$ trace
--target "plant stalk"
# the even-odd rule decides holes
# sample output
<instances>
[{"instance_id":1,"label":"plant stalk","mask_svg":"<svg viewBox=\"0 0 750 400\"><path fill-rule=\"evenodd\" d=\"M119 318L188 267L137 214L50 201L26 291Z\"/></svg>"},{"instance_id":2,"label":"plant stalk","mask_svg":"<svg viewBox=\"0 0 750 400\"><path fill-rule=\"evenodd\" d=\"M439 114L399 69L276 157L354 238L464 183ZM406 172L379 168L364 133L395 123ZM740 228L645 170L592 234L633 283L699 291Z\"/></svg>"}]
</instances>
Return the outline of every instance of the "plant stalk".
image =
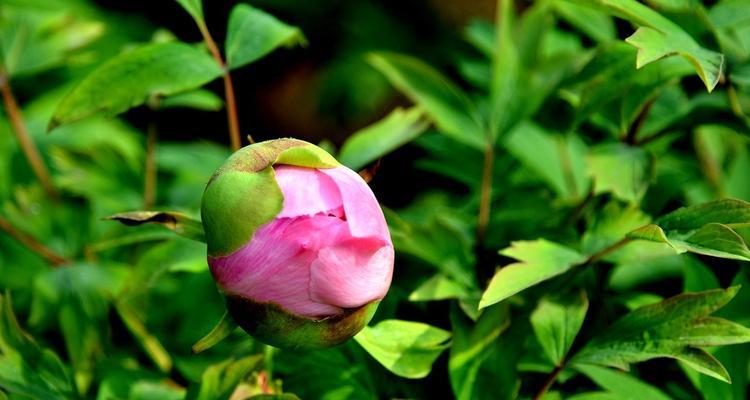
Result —
<instances>
[{"instance_id":1,"label":"plant stalk","mask_svg":"<svg viewBox=\"0 0 750 400\"><path fill-rule=\"evenodd\" d=\"M492 142L488 142L484 155L484 158L480 191L480 200L477 227L477 235L479 247L483 246L490 215L491 207L493 177L494 155L494 146Z\"/></svg>"},{"instance_id":2,"label":"plant stalk","mask_svg":"<svg viewBox=\"0 0 750 400\"><path fill-rule=\"evenodd\" d=\"M144 209L148 210L154 206L155 202L157 182L157 172L156 157L158 142L158 131L155 123L151 122L148 126L146 149L144 172L144 191L143 195L144 201Z\"/></svg>"},{"instance_id":3,"label":"plant stalk","mask_svg":"<svg viewBox=\"0 0 750 400\"><path fill-rule=\"evenodd\" d=\"M232 150L235 151L241 147L240 130L235 95L229 69L226 65L216 44L209 31L205 23L198 23L198 26L207 47L215 60L223 70L223 76L225 95L226 106L231 145ZM248 133L248 139L251 144L255 142Z\"/></svg>"},{"instance_id":4,"label":"plant stalk","mask_svg":"<svg viewBox=\"0 0 750 400\"><path fill-rule=\"evenodd\" d=\"M35 144L31 138L29 133L23 120L21 111L11 89L9 80L4 70L0 66L0 91L2 95L4 105L16 138L27 160L39 182L50 197L58 199L59 195L53 184L48 170Z\"/></svg>"},{"instance_id":5,"label":"plant stalk","mask_svg":"<svg viewBox=\"0 0 750 400\"><path fill-rule=\"evenodd\" d=\"M0 229L17 241L46 260L51 266L56 267L69 263L69 260L57 254L31 236L17 229L6 219L0 216Z\"/></svg>"},{"instance_id":6,"label":"plant stalk","mask_svg":"<svg viewBox=\"0 0 750 400\"><path fill-rule=\"evenodd\" d=\"M564 367L564 364L560 364L562 365L556 367L548 376L544 383L533 397L533 400L539 400L544 397L544 396L548 391L557 379L559 375L562 371Z\"/></svg>"}]
</instances>

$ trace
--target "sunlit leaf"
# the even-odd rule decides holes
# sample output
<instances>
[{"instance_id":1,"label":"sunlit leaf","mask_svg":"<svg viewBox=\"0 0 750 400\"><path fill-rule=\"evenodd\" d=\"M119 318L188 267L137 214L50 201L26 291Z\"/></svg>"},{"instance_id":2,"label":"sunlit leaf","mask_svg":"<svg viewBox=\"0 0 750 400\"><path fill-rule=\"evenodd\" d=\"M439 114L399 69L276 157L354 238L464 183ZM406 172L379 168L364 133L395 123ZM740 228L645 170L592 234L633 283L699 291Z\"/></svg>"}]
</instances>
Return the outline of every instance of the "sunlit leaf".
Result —
<instances>
[{"instance_id":1,"label":"sunlit leaf","mask_svg":"<svg viewBox=\"0 0 750 400\"><path fill-rule=\"evenodd\" d=\"M435 360L442 352L450 346L450 332L422 323L398 320L385 320L372 327L364 327L366 328L353 338L371 355L386 368L395 374L403 377L413 379L422 378L428 375Z\"/></svg>"},{"instance_id":2,"label":"sunlit leaf","mask_svg":"<svg viewBox=\"0 0 750 400\"><path fill-rule=\"evenodd\" d=\"M651 157L642 149L621 144L614 144L592 149L587 159L587 173L592 177L595 193L611 192L618 198L629 203L638 204L645 194L651 179Z\"/></svg>"},{"instance_id":3,"label":"sunlit leaf","mask_svg":"<svg viewBox=\"0 0 750 400\"><path fill-rule=\"evenodd\" d=\"M583 324L588 308L588 299L584 291L567 297L546 297L541 299L530 317L535 334L545 353L552 363L556 365L561 365Z\"/></svg>"},{"instance_id":4,"label":"sunlit leaf","mask_svg":"<svg viewBox=\"0 0 750 400\"><path fill-rule=\"evenodd\" d=\"M679 253L688 251L717 257L744 260L750 260L750 250L743 239L733 228L748 226L750 222L750 203L734 199L725 199L679 209L658 219L654 223L635 230L627 235L631 238L666 243Z\"/></svg>"},{"instance_id":5,"label":"sunlit leaf","mask_svg":"<svg viewBox=\"0 0 750 400\"><path fill-rule=\"evenodd\" d=\"M511 247L501 250L501 254L518 260L519 262L500 268L490 282L480 301L479 307L483 308L501 301L521 291L567 271L574 266L585 261L586 257L574 250L559 244L542 239L532 241L521 241L513 242Z\"/></svg>"},{"instance_id":6,"label":"sunlit leaf","mask_svg":"<svg viewBox=\"0 0 750 400\"><path fill-rule=\"evenodd\" d=\"M603 389L607 390L619 399L662 400L668 400L671 398L655 387L644 382L632 375L618 371L593 365L579 365L575 368L581 372Z\"/></svg>"},{"instance_id":7,"label":"sunlit leaf","mask_svg":"<svg viewBox=\"0 0 750 400\"><path fill-rule=\"evenodd\" d=\"M727 372L716 359L700 348L750 342L750 329L725 319L708 316L725 305L736 295L739 287L692 293L687 293L670 298L659 303L639 308L618 320L589 342L584 349L573 358L572 363L601 365L627 369L630 364L661 357L678 359L700 372L725 381L730 380Z\"/></svg>"},{"instance_id":8,"label":"sunlit leaf","mask_svg":"<svg viewBox=\"0 0 750 400\"><path fill-rule=\"evenodd\" d=\"M297 28L280 21L273 16L261 10L245 4L237 4L230 14L225 49L228 66L233 69L241 67L259 59L281 46L292 46L305 43L305 39L301 31Z\"/></svg>"},{"instance_id":9,"label":"sunlit leaf","mask_svg":"<svg viewBox=\"0 0 750 400\"><path fill-rule=\"evenodd\" d=\"M423 118L424 112L417 107L405 110L398 108L383 119L352 134L342 146L338 158L341 163L355 170L359 169L409 142L422 133L427 127L427 123Z\"/></svg>"},{"instance_id":10,"label":"sunlit leaf","mask_svg":"<svg viewBox=\"0 0 750 400\"><path fill-rule=\"evenodd\" d=\"M421 61L405 55L386 53L375 53L369 55L368 62L385 75L393 85L421 107L435 124L448 136L460 142L478 149L483 149L486 144L486 136L479 119L476 107L466 94L458 87L439 72Z\"/></svg>"},{"instance_id":11,"label":"sunlit leaf","mask_svg":"<svg viewBox=\"0 0 750 400\"><path fill-rule=\"evenodd\" d=\"M204 18L202 0L176 0L191 16L196 22L200 24L204 24Z\"/></svg>"},{"instance_id":12,"label":"sunlit leaf","mask_svg":"<svg viewBox=\"0 0 750 400\"><path fill-rule=\"evenodd\" d=\"M211 81L221 75L221 69L211 57L203 51L183 43L171 43L150 44L122 54L110 60L90 73L64 98L55 111L49 125L50 129L97 114L108 116L115 115L145 103L152 97L167 96L195 89Z\"/></svg>"},{"instance_id":13,"label":"sunlit leaf","mask_svg":"<svg viewBox=\"0 0 750 400\"><path fill-rule=\"evenodd\" d=\"M717 52L704 48L678 25L647 6L635 0L581 0L582 3L601 7L619 17L624 18L640 26L636 32L625 41L638 48L638 54L636 66L639 68L647 64L668 56L678 54L684 57L694 65L696 71L710 93L718 83L722 73L724 61L724 56Z\"/></svg>"}]
</instances>

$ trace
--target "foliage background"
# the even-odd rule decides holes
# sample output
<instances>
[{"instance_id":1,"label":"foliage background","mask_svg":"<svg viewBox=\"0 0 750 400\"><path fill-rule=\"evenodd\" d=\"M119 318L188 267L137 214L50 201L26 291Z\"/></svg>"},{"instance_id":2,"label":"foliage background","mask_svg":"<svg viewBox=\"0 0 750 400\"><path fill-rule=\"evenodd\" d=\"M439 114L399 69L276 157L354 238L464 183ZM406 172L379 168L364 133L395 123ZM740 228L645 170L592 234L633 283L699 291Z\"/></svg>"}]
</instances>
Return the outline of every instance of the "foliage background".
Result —
<instances>
[{"instance_id":1,"label":"foliage background","mask_svg":"<svg viewBox=\"0 0 750 400\"><path fill-rule=\"evenodd\" d=\"M747 141L750 100L750 1L738 0L710 2L663 0L498 1L252 1L252 8L235 2L165 1L3 0L0 4L0 83L4 97L0 126L0 398L195 399L270 397L326 399L412 398L509 399L513 398L640 399L746 399L750 358L747 262L750 256L745 240L750 224L750 158ZM292 136L320 144L368 177L386 212L397 253L394 284L369 328L344 346L312 353L272 349L235 330L227 339L196 355L190 348L220 320L225 308L206 267L204 247L195 228L202 192L209 175L230 154L223 71L213 58L201 29L206 27L231 70L241 131L259 140ZM128 227L102 218L126 211L149 209L183 213L158 215L160 223Z\"/></svg>"}]
</instances>

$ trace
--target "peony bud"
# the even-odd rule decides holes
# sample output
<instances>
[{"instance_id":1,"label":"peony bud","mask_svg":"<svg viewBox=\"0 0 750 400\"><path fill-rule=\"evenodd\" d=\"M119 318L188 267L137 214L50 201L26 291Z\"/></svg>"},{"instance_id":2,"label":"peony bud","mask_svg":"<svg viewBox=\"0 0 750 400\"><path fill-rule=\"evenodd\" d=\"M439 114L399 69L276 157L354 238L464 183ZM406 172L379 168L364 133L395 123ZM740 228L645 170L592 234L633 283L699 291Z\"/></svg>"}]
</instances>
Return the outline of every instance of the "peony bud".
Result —
<instances>
[{"instance_id":1,"label":"peony bud","mask_svg":"<svg viewBox=\"0 0 750 400\"><path fill-rule=\"evenodd\" d=\"M367 324L390 286L394 257L393 247L383 214L371 190L357 173L341 165L325 151L307 142L291 139L280 139L253 144L237 151L214 173L204 192L201 212L208 248L208 261L213 277L226 298L229 313L245 331L262 341L275 346L307 349L333 346L351 338Z\"/></svg>"}]
</instances>

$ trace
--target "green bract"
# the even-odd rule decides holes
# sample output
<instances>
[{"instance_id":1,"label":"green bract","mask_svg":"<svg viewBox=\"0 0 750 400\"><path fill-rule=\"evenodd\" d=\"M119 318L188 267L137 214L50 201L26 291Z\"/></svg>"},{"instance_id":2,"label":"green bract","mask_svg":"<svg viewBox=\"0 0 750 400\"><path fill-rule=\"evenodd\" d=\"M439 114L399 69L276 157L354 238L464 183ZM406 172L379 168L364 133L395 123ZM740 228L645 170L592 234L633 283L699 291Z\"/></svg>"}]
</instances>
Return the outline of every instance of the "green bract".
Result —
<instances>
[{"instance_id":1,"label":"green bract","mask_svg":"<svg viewBox=\"0 0 750 400\"><path fill-rule=\"evenodd\" d=\"M372 302L356 309L350 309L341 314L318 320L311 319L295 315L272 303L259 303L243 297L229 295L227 299L227 308L234 321L251 335L265 343L281 348L308 350L325 349L342 343L349 339L359 332L369 323L378 307L379 301Z\"/></svg>"},{"instance_id":2,"label":"green bract","mask_svg":"<svg viewBox=\"0 0 750 400\"><path fill-rule=\"evenodd\" d=\"M270 221L283 209L283 195L275 179L273 165L282 164L311 168L332 168L340 165L331 155L313 144L298 139L278 139L252 144L237 151L213 174L204 192L201 207L201 214L209 256L213 257L228 256L249 242L257 228Z\"/></svg>"}]
</instances>

